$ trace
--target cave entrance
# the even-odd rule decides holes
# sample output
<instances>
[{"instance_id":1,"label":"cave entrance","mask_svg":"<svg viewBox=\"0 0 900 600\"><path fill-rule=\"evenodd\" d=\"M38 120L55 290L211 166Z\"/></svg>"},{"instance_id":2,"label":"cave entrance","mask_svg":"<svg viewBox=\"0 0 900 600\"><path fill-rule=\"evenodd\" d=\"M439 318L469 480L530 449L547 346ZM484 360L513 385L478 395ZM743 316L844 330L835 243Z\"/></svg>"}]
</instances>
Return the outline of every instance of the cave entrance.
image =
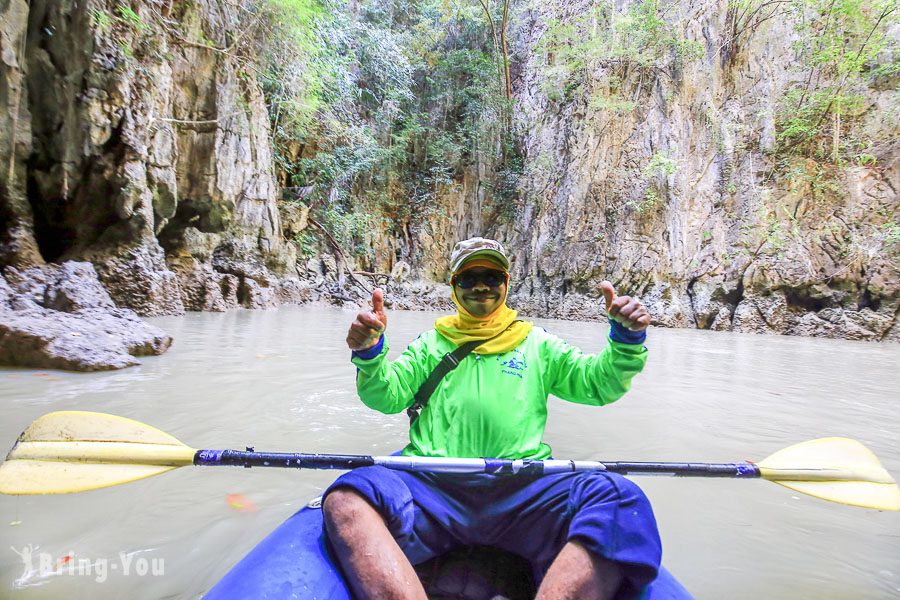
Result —
<instances>
[{"instance_id":1,"label":"cave entrance","mask_svg":"<svg viewBox=\"0 0 900 600\"><path fill-rule=\"evenodd\" d=\"M29 168L26 189L27 199L31 208L33 217L35 239L42 257L47 262L56 262L74 247L77 239L77 232L69 217L71 209L70 201L62 197L47 198L42 195L33 169Z\"/></svg>"},{"instance_id":2,"label":"cave entrance","mask_svg":"<svg viewBox=\"0 0 900 600\"><path fill-rule=\"evenodd\" d=\"M187 228L192 227L204 233L219 233L225 230L225 223L214 221L218 213L212 210L213 201L207 198L200 199L192 198L180 198L176 208L176 212L168 221L157 236L158 241L165 251L169 253L178 250L184 243L184 233Z\"/></svg>"}]
</instances>

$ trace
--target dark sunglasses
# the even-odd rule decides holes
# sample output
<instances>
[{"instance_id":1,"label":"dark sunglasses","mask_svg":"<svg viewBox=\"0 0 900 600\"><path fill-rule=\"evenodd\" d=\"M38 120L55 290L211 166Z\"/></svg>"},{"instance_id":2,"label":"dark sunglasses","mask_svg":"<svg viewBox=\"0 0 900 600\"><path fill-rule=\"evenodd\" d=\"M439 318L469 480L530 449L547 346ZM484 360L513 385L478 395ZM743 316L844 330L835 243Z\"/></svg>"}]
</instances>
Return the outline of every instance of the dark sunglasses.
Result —
<instances>
[{"instance_id":1,"label":"dark sunglasses","mask_svg":"<svg viewBox=\"0 0 900 600\"><path fill-rule=\"evenodd\" d=\"M480 282L490 287L497 287L506 282L506 273L500 271L488 270L487 271L475 272L467 271L453 277L452 283L458 286L462 289L468 289L472 288Z\"/></svg>"}]
</instances>

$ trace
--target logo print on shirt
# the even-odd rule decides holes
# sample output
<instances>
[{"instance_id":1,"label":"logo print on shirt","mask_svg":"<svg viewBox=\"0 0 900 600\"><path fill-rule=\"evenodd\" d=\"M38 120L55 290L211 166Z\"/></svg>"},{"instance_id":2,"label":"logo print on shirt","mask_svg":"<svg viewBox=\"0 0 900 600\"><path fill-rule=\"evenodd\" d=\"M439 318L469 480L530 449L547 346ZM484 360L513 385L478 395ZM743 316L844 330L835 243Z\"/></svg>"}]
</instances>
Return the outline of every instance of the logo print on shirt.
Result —
<instances>
[{"instance_id":1,"label":"logo print on shirt","mask_svg":"<svg viewBox=\"0 0 900 600\"><path fill-rule=\"evenodd\" d=\"M527 363L525 359L525 356L521 351L513 350L511 354L503 355L509 357L504 360L502 356L498 356L497 359L504 368L501 371L501 373L518 377L521 379L525 370L527 370Z\"/></svg>"}]
</instances>

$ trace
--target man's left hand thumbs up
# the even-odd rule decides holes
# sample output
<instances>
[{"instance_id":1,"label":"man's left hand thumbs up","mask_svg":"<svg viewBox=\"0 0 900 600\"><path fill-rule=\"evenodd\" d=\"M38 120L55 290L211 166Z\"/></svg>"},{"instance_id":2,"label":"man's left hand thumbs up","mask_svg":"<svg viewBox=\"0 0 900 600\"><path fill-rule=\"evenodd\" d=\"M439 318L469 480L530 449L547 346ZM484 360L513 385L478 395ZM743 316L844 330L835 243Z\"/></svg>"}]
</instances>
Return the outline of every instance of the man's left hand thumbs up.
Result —
<instances>
[{"instance_id":1,"label":"man's left hand thumbs up","mask_svg":"<svg viewBox=\"0 0 900 600\"><path fill-rule=\"evenodd\" d=\"M639 301L628 296L616 296L615 290L611 282L604 280L601 284L601 290L604 296L609 319L617 321L632 331L641 331L646 329L651 321L651 316Z\"/></svg>"}]
</instances>

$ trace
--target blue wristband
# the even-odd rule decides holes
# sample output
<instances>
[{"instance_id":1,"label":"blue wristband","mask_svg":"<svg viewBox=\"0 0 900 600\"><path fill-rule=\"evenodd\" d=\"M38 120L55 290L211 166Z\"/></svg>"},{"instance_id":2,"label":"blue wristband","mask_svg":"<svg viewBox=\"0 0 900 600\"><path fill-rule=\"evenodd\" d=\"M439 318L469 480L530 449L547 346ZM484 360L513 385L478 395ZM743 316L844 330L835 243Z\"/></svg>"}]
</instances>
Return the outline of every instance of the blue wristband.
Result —
<instances>
[{"instance_id":1,"label":"blue wristband","mask_svg":"<svg viewBox=\"0 0 900 600\"><path fill-rule=\"evenodd\" d=\"M364 350L352 352L352 358L359 358L365 360L370 360L375 358L382 352L384 344L384 335L382 334L376 344L370 348Z\"/></svg>"},{"instance_id":2,"label":"blue wristband","mask_svg":"<svg viewBox=\"0 0 900 600\"><path fill-rule=\"evenodd\" d=\"M627 344L642 344L646 339L646 330L637 331L633 331L616 321L609 319L610 327L609 338L614 341Z\"/></svg>"}]
</instances>

